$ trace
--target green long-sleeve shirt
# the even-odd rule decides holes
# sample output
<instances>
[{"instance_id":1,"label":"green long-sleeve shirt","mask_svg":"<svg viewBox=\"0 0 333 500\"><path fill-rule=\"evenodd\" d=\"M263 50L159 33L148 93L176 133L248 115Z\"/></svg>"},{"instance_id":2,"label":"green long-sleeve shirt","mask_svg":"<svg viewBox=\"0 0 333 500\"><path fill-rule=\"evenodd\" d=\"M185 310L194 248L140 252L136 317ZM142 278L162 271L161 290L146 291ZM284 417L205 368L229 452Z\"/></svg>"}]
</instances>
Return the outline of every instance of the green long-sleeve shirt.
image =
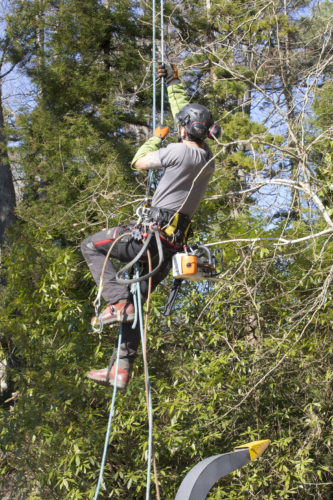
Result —
<instances>
[{"instance_id":1,"label":"green long-sleeve shirt","mask_svg":"<svg viewBox=\"0 0 333 500\"><path fill-rule=\"evenodd\" d=\"M185 105L189 104L189 101L187 97L186 92L182 84L180 83L175 85L170 85L167 89L169 102L170 104L172 114L175 120L176 115Z\"/></svg>"},{"instance_id":2,"label":"green long-sleeve shirt","mask_svg":"<svg viewBox=\"0 0 333 500\"><path fill-rule=\"evenodd\" d=\"M176 119L176 115L183 107L189 103L186 93L185 89L181 83L177 84L168 86L167 89L168 97L173 117ZM161 147L162 141L159 137L151 137L142 145L136 153L132 160L131 165L133 166L138 159L142 157L151 152L157 151Z\"/></svg>"}]
</instances>

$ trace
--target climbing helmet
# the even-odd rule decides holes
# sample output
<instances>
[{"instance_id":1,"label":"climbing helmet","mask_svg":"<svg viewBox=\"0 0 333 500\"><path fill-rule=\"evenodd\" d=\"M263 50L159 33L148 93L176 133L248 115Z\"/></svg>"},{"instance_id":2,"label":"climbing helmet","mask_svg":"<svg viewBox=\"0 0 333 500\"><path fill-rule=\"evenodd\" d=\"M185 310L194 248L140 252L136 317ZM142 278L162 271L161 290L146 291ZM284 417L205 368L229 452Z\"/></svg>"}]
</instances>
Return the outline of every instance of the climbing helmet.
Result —
<instances>
[{"instance_id":1,"label":"climbing helmet","mask_svg":"<svg viewBox=\"0 0 333 500\"><path fill-rule=\"evenodd\" d=\"M203 140L207 137L210 138L217 137L221 134L221 129L219 125L215 124L212 114L205 106L198 104L187 104L176 114L176 118L178 121L185 129L189 140Z\"/></svg>"}]
</instances>

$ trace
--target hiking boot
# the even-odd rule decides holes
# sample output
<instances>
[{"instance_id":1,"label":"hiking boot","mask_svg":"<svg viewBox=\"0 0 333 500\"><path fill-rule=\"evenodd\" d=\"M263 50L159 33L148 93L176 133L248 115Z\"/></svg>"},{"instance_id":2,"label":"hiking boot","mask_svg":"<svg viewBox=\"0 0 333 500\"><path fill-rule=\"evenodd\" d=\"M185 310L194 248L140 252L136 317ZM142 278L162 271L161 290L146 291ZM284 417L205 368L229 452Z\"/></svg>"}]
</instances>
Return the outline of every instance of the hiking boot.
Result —
<instances>
[{"instance_id":1,"label":"hiking boot","mask_svg":"<svg viewBox=\"0 0 333 500\"><path fill-rule=\"evenodd\" d=\"M99 317L93 317L91 321L93 327L100 326L100 317L103 324L111 324L117 322L132 322L135 316L134 309L134 305L129 302L119 302L112 305L108 305L101 313Z\"/></svg>"},{"instance_id":2,"label":"hiking boot","mask_svg":"<svg viewBox=\"0 0 333 500\"><path fill-rule=\"evenodd\" d=\"M86 377L100 385L105 386L115 386L115 377L116 367L115 363L111 366L111 370L108 368L97 370L91 370ZM130 376L130 370L131 364L126 360L119 360L119 363L117 377L117 389L125 390L128 384Z\"/></svg>"}]
</instances>

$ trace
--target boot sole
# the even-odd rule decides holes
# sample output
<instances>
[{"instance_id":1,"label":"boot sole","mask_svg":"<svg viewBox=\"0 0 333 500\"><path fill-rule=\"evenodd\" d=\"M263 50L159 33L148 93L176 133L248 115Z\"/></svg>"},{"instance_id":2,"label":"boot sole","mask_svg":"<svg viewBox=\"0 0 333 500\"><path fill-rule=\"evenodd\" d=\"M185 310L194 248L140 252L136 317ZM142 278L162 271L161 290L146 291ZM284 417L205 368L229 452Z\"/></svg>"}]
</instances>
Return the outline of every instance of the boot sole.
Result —
<instances>
[{"instance_id":1,"label":"boot sole","mask_svg":"<svg viewBox=\"0 0 333 500\"><path fill-rule=\"evenodd\" d=\"M112 319L109 321L103 322L103 324L123 323L132 322L133 322L135 318L135 314L134 313L132 314L126 315L121 319L118 320L117 318L113 319Z\"/></svg>"},{"instance_id":2,"label":"boot sole","mask_svg":"<svg viewBox=\"0 0 333 500\"><path fill-rule=\"evenodd\" d=\"M106 325L111 325L117 323L126 323L133 322L135 318L135 314L133 313L134 314L127 315L120 319L115 318L113 319L103 321L103 326ZM100 326L98 321L98 323L91 323L92 326L95 327L95 328Z\"/></svg>"},{"instance_id":3,"label":"boot sole","mask_svg":"<svg viewBox=\"0 0 333 500\"><path fill-rule=\"evenodd\" d=\"M87 378L91 380L99 385L106 387L114 386L114 380L109 380L108 384L106 381L106 380L101 379L92 377L88 375L87 374ZM126 388L129 382L124 382L118 381L117 384L117 388L121 390L127 389Z\"/></svg>"}]
</instances>

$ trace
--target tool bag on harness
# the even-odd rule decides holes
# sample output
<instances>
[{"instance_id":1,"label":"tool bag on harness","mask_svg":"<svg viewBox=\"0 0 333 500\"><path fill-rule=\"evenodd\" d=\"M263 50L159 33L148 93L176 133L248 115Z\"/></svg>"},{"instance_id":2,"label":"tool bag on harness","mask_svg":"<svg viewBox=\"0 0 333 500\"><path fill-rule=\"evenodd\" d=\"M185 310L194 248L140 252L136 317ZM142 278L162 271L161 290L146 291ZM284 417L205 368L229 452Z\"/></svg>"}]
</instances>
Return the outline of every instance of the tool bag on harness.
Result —
<instances>
[{"instance_id":1,"label":"tool bag on harness","mask_svg":"<svg viewBox=\"0 0 333 500\"><path fill-rule=\"evenodd\" d=\"M185 244L189 236L191 236L193 233L191 229L191 223L190 218L186 215L172 210L161 208L155 207L151 207L149 211L149 217L153 220L159 225L160 229L169 241L178 245L181 246Z\"/></svg>"}]
</instances>

